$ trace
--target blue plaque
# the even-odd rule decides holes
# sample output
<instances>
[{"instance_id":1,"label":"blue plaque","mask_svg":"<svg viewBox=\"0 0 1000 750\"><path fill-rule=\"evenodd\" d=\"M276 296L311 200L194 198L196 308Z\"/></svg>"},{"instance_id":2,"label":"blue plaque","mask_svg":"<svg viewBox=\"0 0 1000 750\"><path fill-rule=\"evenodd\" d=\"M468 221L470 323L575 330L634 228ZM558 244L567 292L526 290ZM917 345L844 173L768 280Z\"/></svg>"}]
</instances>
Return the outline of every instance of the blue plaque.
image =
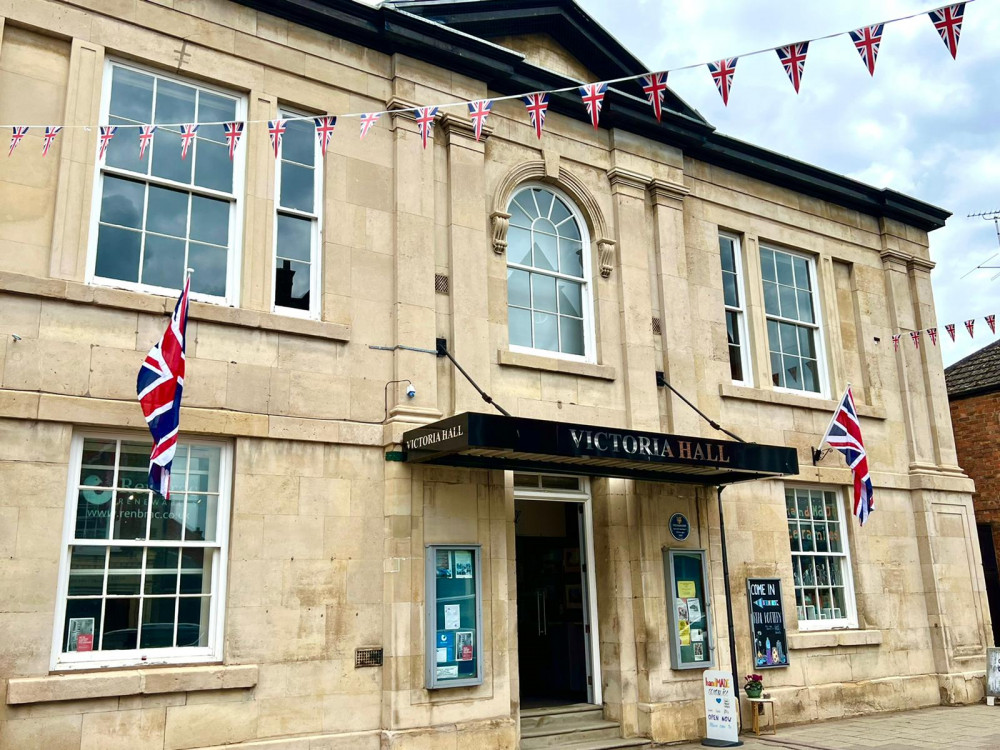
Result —
<instances>
[{"instance_id":1,"label":"blue plaque","mask_svg":"<svg viewBox=\"0 0 1000 750\"><path fill-rule=\"evenodd\" d=\"M681 541L686 540L690 532L690 525L688 519L682 513L674 513L669 520L669 526L671 534L676 540Z\"/></svg>"}]
</instances>

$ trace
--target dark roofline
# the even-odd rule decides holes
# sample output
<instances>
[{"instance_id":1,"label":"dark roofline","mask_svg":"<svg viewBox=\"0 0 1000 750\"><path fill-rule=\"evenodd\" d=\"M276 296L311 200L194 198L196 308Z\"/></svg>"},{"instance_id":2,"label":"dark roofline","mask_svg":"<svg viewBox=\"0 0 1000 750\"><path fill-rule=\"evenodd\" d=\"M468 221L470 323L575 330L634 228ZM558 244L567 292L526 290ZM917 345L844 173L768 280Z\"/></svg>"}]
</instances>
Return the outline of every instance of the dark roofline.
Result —
<instances>
[{"instance_id":1,"label":"dark roofline","mask_svg":"<svg viewBox=\"0 0 1000 750\"><path fill-rule=\"evenodd\" d=\"M949 402L958 401L976 397L989 395L1000 392L1000 382L989 386L979 387L962 391L948 393L948 398Z\"/></svg>"},{"instance_id":2,"label":"dark roofline","mask_svg":"<svg viewBox=\"0 0 1000 750\"><path fill-rule=\"evenodd\" d=\"M721 134L691 109L692 114L664 109L662 123L657 123L636 85L636 93L610 88L601 117L602 127L623 129L683 150L686 155L752 177L868 214L893 219L926 231L942 227L951 212L888 189L880 189ZM579 82L527 63L521 54L391 6L370 7L354 0L233 0L237 3L389 54L400 53L483 81L491 90L507 95L536 90L549 90L571 86ZM550 109L572 118L588 122L586 112L573 92L552 95ZM551 0L560 9L571 0Z\"/></svg>"},{"instance_id":3,"label":"dark roofline","mask_svg":"<svg viewBox=\"0 0 1000 750\"><path fill-rule=\"evenodd\" d=\"M953 401L1000 392L1000 339L982 347L949 366L944 371L949 401ZM968 382L967 371L970 367L974 368L973 372L980 377L969 386L965 388L952 386L948 383L949 375L957 376L960 382ZM989 378L997 378L989 382L982 382Z\"/></svg>"}]
</instances>

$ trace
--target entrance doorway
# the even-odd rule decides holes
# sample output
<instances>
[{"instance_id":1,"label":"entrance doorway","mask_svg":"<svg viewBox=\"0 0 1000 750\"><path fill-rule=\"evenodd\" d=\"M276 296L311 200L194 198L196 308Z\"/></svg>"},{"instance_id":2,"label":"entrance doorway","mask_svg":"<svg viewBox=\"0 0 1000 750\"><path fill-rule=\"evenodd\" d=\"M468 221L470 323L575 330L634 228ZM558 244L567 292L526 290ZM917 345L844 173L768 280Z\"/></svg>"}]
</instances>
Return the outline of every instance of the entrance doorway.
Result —
<instances>
[{"instance_id":1,"label":"entrance doorway","mask_svg":"<svg viewBox=\"0 0 1000 750\"><path fill-rule=\"evenodd\" d=\"M580 478L515 474L515 522L519 675L521 706L527 708L563 704L600 702L599 679L595 672L592 654L596 652L593 603L589 495Z\"/></svg>"}]
</instances>

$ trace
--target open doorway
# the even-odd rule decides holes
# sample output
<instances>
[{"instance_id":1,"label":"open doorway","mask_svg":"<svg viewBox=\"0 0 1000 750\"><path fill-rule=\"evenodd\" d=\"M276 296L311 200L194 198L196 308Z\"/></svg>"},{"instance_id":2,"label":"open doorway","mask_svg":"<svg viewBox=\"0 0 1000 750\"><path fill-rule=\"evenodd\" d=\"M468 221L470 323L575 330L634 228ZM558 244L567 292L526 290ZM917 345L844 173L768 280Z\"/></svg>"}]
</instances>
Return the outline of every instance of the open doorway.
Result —
<instances>
[{"instance_id":1,"label":"open doorway","mask_svg":"<svg viewBox=\"0 0 1000 750\"><path fill-rule=\"evenodd\" d=\"M515 474L515 521L519 675L521 706L527 708L564 704L600 702L599 689L595 690L595 673L592 656L596 650L592 625L593 620L589 534L589 498L579 478ZM530 481L535 485L530 488L523 487ZM547 488L543 484L562 485Z\"/></svg>"}]
</instances>

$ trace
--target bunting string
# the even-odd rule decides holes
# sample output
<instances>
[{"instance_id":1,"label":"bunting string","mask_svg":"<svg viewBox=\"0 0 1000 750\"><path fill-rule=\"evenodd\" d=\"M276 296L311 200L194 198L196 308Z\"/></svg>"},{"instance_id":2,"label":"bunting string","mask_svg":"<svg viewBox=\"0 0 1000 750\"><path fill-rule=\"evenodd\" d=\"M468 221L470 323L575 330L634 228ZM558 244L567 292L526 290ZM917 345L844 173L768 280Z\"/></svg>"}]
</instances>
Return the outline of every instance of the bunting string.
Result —
<instances>
[{"instance_id":1,"label":"bunting string","mask_svg":"<svg viewBox=\"0 0 1000 750\"><path fill-rule=\"evenodd\" d=\"M937 346L939 337L938 332L938 327L934 326L926 329L909 331L909 335L915 348L919 348L921 335L925 334L933 346ZM982 317L992 335L996 336L996 314L989 314ZM978 318L972 318L964 321L964 326L970 338L975 339L975 326ZM944 327L952 343L956 343L956 323L947 323ZM904 331L891 334L894 350L898 352Z\"/></svg>"}]
</instances>

